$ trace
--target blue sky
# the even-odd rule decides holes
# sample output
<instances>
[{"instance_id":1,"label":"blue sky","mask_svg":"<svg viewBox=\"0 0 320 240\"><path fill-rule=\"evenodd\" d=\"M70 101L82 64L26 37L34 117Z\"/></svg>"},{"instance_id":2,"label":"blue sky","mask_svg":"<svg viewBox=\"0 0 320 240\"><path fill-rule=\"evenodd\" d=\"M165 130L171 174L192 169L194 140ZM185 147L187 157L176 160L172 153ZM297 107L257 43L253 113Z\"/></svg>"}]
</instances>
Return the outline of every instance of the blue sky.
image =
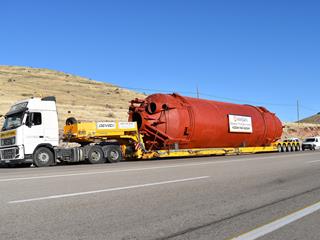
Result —
<instances>
[{"instance_id":1,"label":"blue sky","mask_svg":"<svg viewBox=\"0 0 320 240\"><path fill-rule=\"evenodd\" d=\"M305 117L320 112L319 102L320 74L320 1L292 1L256 0L250 1L162 0L130 0L126 1L90 0L64 1L26 0L2 0L0 4L0 64L40 67L63 71L122 86L140 89L150 89L179 92L185 95L194 96L198 85L200 97L211 99L266 106L284 121L296 121L296 103L299 99L301 106L301 116ZM151 90L139 90L147 93L156 92Z\"/></svg>"}]
</instances>

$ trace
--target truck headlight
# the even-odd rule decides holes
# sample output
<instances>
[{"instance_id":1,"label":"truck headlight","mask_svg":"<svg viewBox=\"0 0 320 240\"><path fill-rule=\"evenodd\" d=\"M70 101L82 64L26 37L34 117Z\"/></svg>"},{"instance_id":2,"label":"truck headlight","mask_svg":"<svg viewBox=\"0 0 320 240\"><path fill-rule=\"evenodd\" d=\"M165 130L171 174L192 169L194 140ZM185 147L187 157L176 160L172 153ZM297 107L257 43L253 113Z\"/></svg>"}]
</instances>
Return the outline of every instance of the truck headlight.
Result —
<instances>
[{"instance_id":1,"label":"truck headlight","mask_svg":"<svg viewBox=\"0 0 320 240\"><path fill-rule=\"evenodd\" d=\"M16 138L14 137L9 138L1 139L1 145L4 146L15 145L16 141Z\"/></svg>"}]
</instances>

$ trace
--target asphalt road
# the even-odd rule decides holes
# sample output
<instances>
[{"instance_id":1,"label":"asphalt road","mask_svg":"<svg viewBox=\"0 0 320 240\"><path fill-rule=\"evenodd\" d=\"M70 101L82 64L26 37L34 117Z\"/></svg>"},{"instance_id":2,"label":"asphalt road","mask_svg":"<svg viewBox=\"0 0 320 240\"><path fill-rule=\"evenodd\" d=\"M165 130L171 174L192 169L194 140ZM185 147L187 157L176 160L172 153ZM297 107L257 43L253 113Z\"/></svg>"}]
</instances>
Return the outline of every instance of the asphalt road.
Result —
<instances>
[{"instance_id":1,"label":"asphalt road","mask_svg":"<svg viewBox=\"0 0 320 240\"><path fill-rule=\"evenodd\" d=\"M0 168L0 240L15 239L31 240L42 239L77 240L91 239L95 240L104 239L176 239L265 239L320 239L319 223L320 219L320 152L298 152L294 153L276 153L239 156L178 159L132 162L124 162L117 164L60 166L48 168Z\"/></svg>"}]
</instances>

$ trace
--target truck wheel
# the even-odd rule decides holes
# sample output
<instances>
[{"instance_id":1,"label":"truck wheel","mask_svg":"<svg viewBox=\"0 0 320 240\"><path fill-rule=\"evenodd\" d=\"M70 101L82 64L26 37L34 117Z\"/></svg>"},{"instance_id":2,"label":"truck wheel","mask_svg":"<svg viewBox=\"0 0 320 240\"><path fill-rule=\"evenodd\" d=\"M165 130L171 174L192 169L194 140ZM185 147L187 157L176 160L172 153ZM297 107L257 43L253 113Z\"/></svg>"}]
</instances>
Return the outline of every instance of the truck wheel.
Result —
<instances>
[{"instance_id":1,"label":"truck wheel","mask_svg":"<svg viewBox=\"0 0 320 240\"><path fill-rule=\"evenodd\" d=\"M106 161L106 159L104 157L103 151L101 147L99 146L92 146L90 150L89 151L88 155L88 159L91 164L98 164L105 163Z\"/></svg>"},{"instance_id":2,"label":"truck wheel","mask_svg":"<svg viewBox=\"0 0 320 240\"><path fill-rule=\"evenodd\" d=\"M120 147L114 146L109 146L107 150L107 161L110 163L115 163L121 161L122 157L122 154L120 149L118 148Z\"/></svg>"},{"instance_id":3,"label":"truck wheel","mask_svg":"<svg viewBox=\"0 0 320 240\"><path fill-rule=\"evenodd\" d=\"M52 152L48 148L44 147L39 147L35 152L33 157L34 165L37 167L47 167L52 165L54 161L54 157Z\"/></svg>"}]
</instances>

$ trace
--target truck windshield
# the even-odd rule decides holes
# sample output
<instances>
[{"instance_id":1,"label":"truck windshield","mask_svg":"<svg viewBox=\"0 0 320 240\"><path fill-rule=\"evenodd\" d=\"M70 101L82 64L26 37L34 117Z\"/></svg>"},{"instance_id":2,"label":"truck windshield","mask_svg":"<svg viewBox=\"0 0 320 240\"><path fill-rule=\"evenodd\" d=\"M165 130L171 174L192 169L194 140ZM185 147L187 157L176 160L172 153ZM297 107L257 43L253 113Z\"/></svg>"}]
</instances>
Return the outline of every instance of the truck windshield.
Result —
<instances>
[{"instance_id":1,"label":"truck windshield","mask_svg":"<svg viewBox=\"0 0 320 240\"><path fill-rule=\"evenodd\" d=\"M8 115L5 117L5 121L3 127L2 126L2 131L4 131L17 128L22 125L23 118L24 114L24 112L20 112L10 115Z\"/></svg>"}]
</instances>

